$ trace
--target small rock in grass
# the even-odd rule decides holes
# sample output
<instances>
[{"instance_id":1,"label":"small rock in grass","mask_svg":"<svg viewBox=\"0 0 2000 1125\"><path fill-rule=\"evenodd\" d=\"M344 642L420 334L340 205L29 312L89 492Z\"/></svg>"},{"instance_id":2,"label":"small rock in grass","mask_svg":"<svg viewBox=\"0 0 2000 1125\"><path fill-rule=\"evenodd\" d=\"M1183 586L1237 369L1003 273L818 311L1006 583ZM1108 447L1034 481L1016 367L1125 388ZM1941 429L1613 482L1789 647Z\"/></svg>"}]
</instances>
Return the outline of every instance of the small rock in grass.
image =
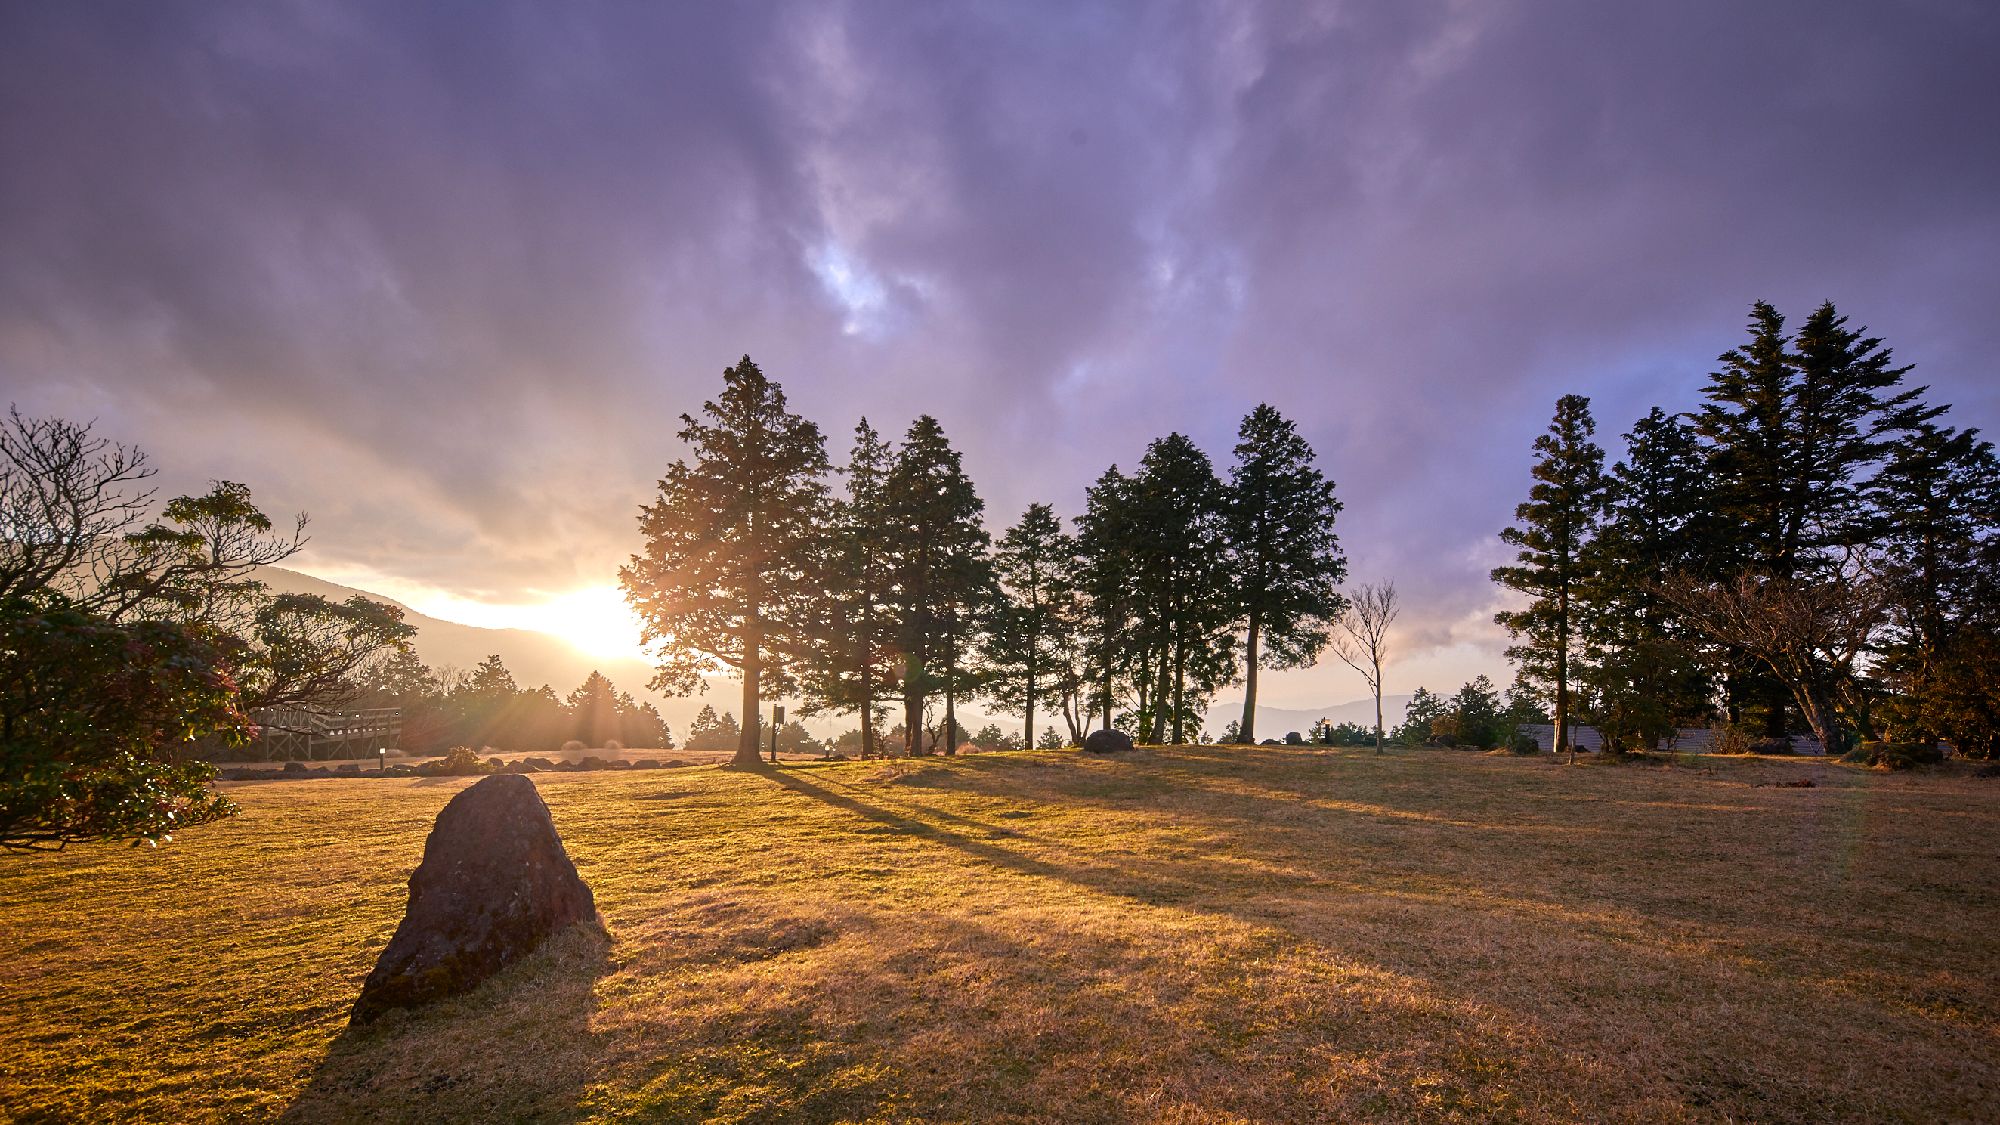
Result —
<instances>
[{"instance_id":1,"label":"small rock in grass","mask_svg":"<svg viewBox=\"0 0 2000 1125\"><path fill-rule=\"evenodd\" d=\"M1099 729L1086 736L1083 749L1090 753L1110 753L1134 750L1134 744L1130 736L1113 729Z\"/></svg>"},{"instance_id":2,"label":"small rock in grass","mask_svg":"<svg viewBox=\"0 0 2000 1125\"><path fill-rule=\"evenodd\" d=\"M560 929L597 918L592 895L566 854L547 809L531 780L519 774L493 774L460 792L444 807L427 841L422 862L411 877L409 902L404 918L367 979L350 1015L350 1025L366 1024L391 1008L414 1006L468 990L530 952Z\"/></svg>"}]
</instances>

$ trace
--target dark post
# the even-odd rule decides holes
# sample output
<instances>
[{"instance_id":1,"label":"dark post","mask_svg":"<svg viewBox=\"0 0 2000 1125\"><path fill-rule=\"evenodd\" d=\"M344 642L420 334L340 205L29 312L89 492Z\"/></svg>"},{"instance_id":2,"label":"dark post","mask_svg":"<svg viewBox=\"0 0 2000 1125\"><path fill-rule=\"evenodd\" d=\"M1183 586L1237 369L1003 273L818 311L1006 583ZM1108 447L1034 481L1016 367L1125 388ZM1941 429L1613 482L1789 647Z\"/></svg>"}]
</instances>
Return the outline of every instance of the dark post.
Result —
<instances>
[{"instance_id":1,"label":"dark post","mask_svg":"<svg viewBox=\"0 0 2000 1125\"><path fill-rule=\"evenodd\" d=\"M774 705L770 746L770 760L773 765L777 763L777 749L778 731L784 722L785 708L781 705Z\"/></svg>"}]
</instances>

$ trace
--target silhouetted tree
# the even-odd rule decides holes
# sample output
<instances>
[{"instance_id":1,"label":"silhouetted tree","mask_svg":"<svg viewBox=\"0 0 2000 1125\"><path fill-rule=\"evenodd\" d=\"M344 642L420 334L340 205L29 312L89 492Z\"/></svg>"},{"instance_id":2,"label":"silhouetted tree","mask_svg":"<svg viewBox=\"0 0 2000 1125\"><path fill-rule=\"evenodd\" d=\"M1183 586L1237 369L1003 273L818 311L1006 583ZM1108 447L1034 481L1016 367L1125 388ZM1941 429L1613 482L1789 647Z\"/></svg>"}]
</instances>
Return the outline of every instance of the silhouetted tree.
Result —
<instances>
[{"instance_id":1,"label":"silhouetted tree","mask_svg":"<svg viewBox=\"0 0 2000 1125\"><path fill-rule=\"evenodd\" d=\"M1504 529L1500 538L1517 549L1517 565L1493 569L1493 580L1532 599L1525 609L1497 613L1496 622L1507 628L1517 643L1508 650L1530 680L1547 685L1553 694L1556 748L1573 747L1569 742L1571 666L1579 636L1579 600L1591 577L1585 549L1600 524L1606 496L1602 451L1591 439L1595 429L1586 396L1566 395L1559 400L1551 427L1533 444L1537 454L1529 500L1518 506L1514 515L1521 526Z\"/></svg>"},{"instance_id":2,"label":"silhouetted tree","mask_svg":"<svg viewBox=\"0 0 2000 1125\"><path fill-rule=\"evenodd\" d=\"M775 693L787 686L788 663L804 650L821 594L810 562L826 513L828 460L818 426L788 410L783 391L746 356L725 372L723 393L702 407L706 422L684 414L678 437L690 447L691 457L675 462L659 482L660 500L643 508L639 523L646 545L620 572L621 582L659 659L654 689L684 695L700 690L705 674L727 668L741 676L744 723L734 763L757 765L760 704L767 681Z\"/></svg>"},{"instance_id":3,"label":"silhouetted tree","mask_svg":"<svg viewBox=\"0 0 2000 1125\"><path fill-rule=\"evenodd\" d=\"M1344 608L1338 589L1347 568L1333 526L1342 507L1331 483L1315 466L1316 455L1291 422L1269 405L1259 404L1240 424L1226 503L1226 539L1233 566L1237 606L1245 631L1244 708L1239 727L1242 740L1253 741L1259 670L1312 666L1329 641L1329 628Z\"/></svg>"},{"instance_id":4,"label":"silhouetted tree","mask_svg":"<svg viewBox=\"0 0 2000 1125\"><path fill-rule=\"evenodd\" d=\"M711 705L704 705L689 728L686 744L688 750L736 750L742 741L742 731L732 713L725 711L719 714Z\"/></svg>"},{"instance_id":5,"label":"silhouetted tree","mask_svg":"<svg viewBox=\"0 0 2000 1125\"><path fill-rule=\"evenodd\" d=\"M905 533L888 501L888 479L895 462L894 454L864 417L856 427L854 445L845 468L846 496L834 505L822 545L823 620L815 636L806 679L808 713L857 711L861 719L858 753L864 757L875 754L885 692L898 679L902 663L895 597L899 540Z\"/></svg>"},{"instance_id":6,"label":"silhouetted tree","mask_svg":"<svg viewBox=\"0 0 2000 1125\"><path fill-rule=\"evenodd\" d=\"M1992 648L1984 634L2000 621L2000 520L2000 459L1976 431L1959 431L1924 420L1896 448L1869 488L1882 529L1890 619L1880 645L1882 673L1901 693L1891 708L1902 742L1928 743L1942 734L1963 745L1980 740L1963 719L2000 708L2000 697L1987 708L1979 707L1978 653Z\"/></svg>"},{"instance_id":7,"label":"silhouetted tree","mask_svg":"<svg viewBox=\"0 0 2000 1125\"><path fill-rule=\"evenodd\" d=\"M1134 593L1127 581L1147 530L1139 522L1141 514L1134 483L1113 464L1086 491L1086 511L1077 521L1078 585L1087 603L1087 625L1082 660L1096 697L1093 706L1104 729L1111 729L1117 698L1117 679L1129 662L1134 644L1127 631L1134 616Z\"/></svg>"},{"instance_id":8,"label":"silhouetted tree","mask_svg":"<svg viewBox=\"0 0 2000 1125\"><path fill-rule=\"evenodd\" d=\"M1698 572L1726 585L1747 572L1766 577L1789 589L1794 578L1813 585L1836 576L1848 549L1871 538L1875 526L1863 493L1867 468L1883 458L1896 434L1936 415L1918 403L1923 388L1899 390L1908 367L1896 367L1882 342L1851 328L1830 302L1816 309L1793 339L1786 336L1782 314L1761 300L1753 305L1748 343L1723 354L1702 393L1708 400L1693 419L1709 453L1710 508L1718 516L1706 545L1712 557ZM1746 697L1761 697L1769 737L1786 735L1787 690L1778 678L1756 675L1754 654L1740 653L1730 681L1732 709Z\"/></svg>"},{"instance_id":9,"label":"silhouetted tree","mask_svg":"<svg viewBox=\"0 0 2000 1125\"><path fill-rule=\"evenodd\" d=\"M1197 731L1206 699L1233 675L1233 623L1239 606L1226 545L1227 494L1206 456L1186 436L1176 433L1153 442L1121 497L1132 509L1125 522L1137 535L1128 552L1129 569L1122 575L1131 611L1135 661L1128 666L1139 701L1137 721L1152 742L1183 742L1190 728Z\"/></svg>"},{"instance_id":10,"label":"silhouetted tree","mask_svg":"<svg viewBox=\"0 0 2000 1125\"><path fill-rule=\"evenodd\" d=\"M614 684L594 669L582 684L568 695L566 701L569 713L569 736L593 747L603 747L608 739L622 736L619 720L619 700Z\"/></svg>"},{"instance_id":11,"label":"silhouetted tree","mask_svg":"<svg viewBox=\"0 0 2000 1125\"><path fill-rule=\"evenodd\" d=\"M937 420L925 414L910 427L886 482L885 502L895 526L901 528L895 551L895 603L905 664L902 681L906 730L922 732L925 696L942 690L946 703L941 735L947 753L955 752L957 735L955 703L970 681L962 660L971 611L983 600L990 581L989 537L980 521L984 506ZM922 751L917 739L911 741L910 753Z\"/></svg>"},{"instance_id":12,"label":"silhouetted tree","mask_svg":"<svg viewBox=\"0 0 2000 1125\"><path fill-rule=\"evenodd\" d=\"M1708 564L1706 545L1724 536L1715 526L1708 493L1709 471L1693 427L1655 407L1626 434L1627 454L1609 473L1609 510L1602 528L1585 549L1588 581L1579 594L1584 604L1581 626L1594 657L1579 673L1590 693L1590 715L1609 740L1614 728L1667 738L1680 723L1702 721L1710 711L1712 681L1699 656L1706 638L1686 625L1658 593L1657 584L1665 576L1702 571Z\"/></svg>"},{"instance_id":13,"label":"silhouetted tree","mask_svg":"<svg viewBox=\"0 0 2000 1125\"><path fill-rule=\"evenodd\" d=\"M996 595L986 623L984 653L991 672L987 690L1010 711L1018 704L1024 719L1022 744L1032 742L1038 693L1051 685L1063 635L1071 626L1067 613L1076 564L1076 542L1064 532L1050 504L1033 504L999 542L995 556Z\"/></svg>"}]
</instances>

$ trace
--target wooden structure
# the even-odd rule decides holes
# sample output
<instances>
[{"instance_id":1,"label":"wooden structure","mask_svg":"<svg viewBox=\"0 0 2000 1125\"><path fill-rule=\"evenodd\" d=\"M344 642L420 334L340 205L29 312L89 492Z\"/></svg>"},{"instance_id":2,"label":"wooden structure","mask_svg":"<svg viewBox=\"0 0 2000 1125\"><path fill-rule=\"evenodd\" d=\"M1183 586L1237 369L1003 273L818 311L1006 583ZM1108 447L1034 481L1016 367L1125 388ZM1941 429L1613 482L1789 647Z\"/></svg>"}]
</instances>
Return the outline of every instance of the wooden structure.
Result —
<instances>
[{"instance_id":1,"label":"wooden structure","mask_svg":"<svg viewBox=\"0 0 2000 1125\"><path fill-rule=\"evenodd\" d=\"M373 758L381 748L394 746L400 737L402 715L399 707L353 710L295 707L254 709L249 716L259 729L255 745L259 756L265 760L322 760L340 758Z\"/></svg>"}]
</instances>

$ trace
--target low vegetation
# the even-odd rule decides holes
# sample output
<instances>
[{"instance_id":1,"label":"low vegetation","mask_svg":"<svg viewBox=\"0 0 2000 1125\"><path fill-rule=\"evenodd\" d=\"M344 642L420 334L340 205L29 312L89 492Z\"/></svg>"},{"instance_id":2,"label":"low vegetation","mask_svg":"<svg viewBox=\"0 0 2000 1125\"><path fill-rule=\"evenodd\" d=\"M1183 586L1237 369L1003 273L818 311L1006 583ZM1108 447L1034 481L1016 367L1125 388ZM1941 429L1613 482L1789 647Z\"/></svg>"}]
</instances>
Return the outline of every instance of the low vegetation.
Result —
<instances>
[{"instance_id":1,"label":"low vegetation","mask_svg":"<svg viewBox=\"0 0 2000 1125\"><path fill-rule=\"evenodd\" d=\"M157 850L77 844L58 854L0 857L0 921L13 949L0 967L0 1116L20 1120L844 1120L1975 1120L2000 1103L2000 782L1937 768L1896 775L1819 759L1654 760L1567 768L1539 759L1436 750L1187 748L1096 758L1064 752L726 770L560 774L535 778L609 925L609 942L574 932L466 997L345 1035L346 1010L396 922L431 819L467 778L230 786L244 814Z\"/></svg>"}]
</instances>

